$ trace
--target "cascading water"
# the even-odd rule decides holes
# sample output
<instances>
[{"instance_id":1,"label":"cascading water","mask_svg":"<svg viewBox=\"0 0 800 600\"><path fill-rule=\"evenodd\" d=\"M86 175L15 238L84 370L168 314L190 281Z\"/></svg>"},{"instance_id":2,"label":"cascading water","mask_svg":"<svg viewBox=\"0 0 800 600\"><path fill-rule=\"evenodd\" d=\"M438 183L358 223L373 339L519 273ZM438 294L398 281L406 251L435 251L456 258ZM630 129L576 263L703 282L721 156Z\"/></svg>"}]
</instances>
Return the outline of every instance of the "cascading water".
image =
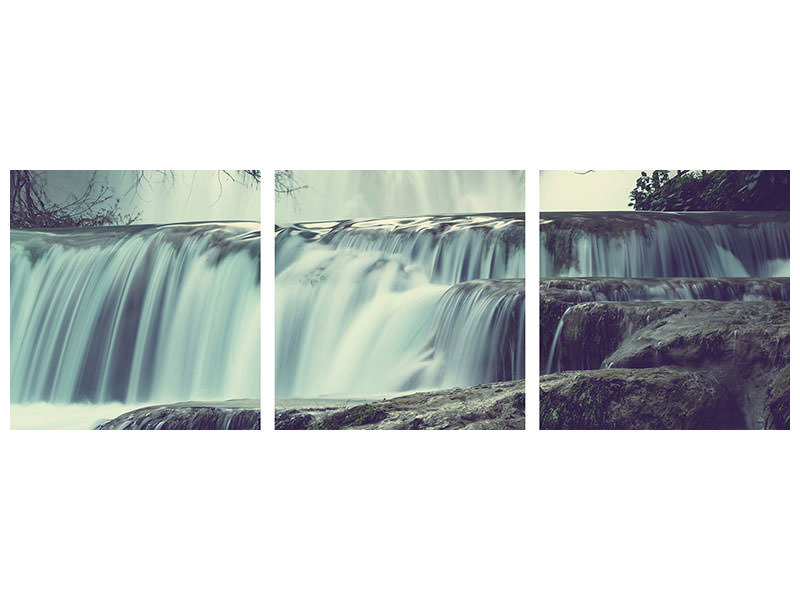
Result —
<instances>
[{"instance_id":1,"label":"cascading water","mask_svg":"<svg viewBox=\"0 0 800 600\"><path fill-rule=\"evenodd\" d=\"M427 380L420 380L426 386L449 387L460 385L472 385L485 382L514 380L524 378L525 357L524 344L524 280L520 279L502 280L477 280L451 286L438 303L434 316L433 337L431 349L435 362L427 366Z\"/></svg>"},{"instance_id":2,"label":"cascading water","mask_svg":"<svg viewBox=\"0 0 800 600\"><path fill-rule=\"evenodd\" d=\"M360 395L366 397L410 390L460 386L524 377L524 262L524 217L521 213L362 220L301 224L276 229L276 392L278 398Z\"/></svg>"},{"instance_id":3,"label":"cascading water","mask_svg":"<svg viewBox=\"0 0 800 600\"><path fill-rule=\"evenodd\" d=\"M655 312L670 301L789 301L789 215L785 212L741 212L663 213L629 211L625 212L559 213L540 213L541 367L544 374L566 369L598 368L607 339L601 339L599 326L607 334L613 311L601 311L603 322L594 324L590 302L651 302ZM576 356L564 356L563 344L566 328L574 333L571 348ZM583 334L595 327L597 338L586 343L575 331L583 329ZM615 331L632 332L632 323L613 325Z\"/></svg>"},{"instance_id":4,"label":"cascading water","mask_svg":"<svg viewBox=\"0 0 800 600\"><path fill-rule=\"evenodd\" d=\"M789 243L789 215L784 212L677 213L629 212L562 213L540 213L540 277L788 277Z\"/></svg>"},{"instance_id":5,"label":"cascading water","mask_svg":"<svg viewBox=\"0 0 800 600\"><path fill-rule=\"evenodd\" d=\"M11 232L11 407L39 403L50 405L122 403L128 405L259 397L260 345L260 227L258 223L233 222Z\"/></svg>"}]
</instances>

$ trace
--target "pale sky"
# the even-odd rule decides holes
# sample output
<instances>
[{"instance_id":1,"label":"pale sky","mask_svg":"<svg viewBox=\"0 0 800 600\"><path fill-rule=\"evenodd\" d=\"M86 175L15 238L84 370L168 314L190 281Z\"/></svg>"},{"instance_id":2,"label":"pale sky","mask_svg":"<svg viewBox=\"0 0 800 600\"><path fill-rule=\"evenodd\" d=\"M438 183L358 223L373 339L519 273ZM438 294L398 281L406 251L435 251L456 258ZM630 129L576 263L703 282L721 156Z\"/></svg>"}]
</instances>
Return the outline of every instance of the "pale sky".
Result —
<instances>
[{"instance_id":1,"label":"pale sky","mask_svg":"<svg viewBox=\"0 0 800 600\"><path fill-rule=\"evenodd\" d=\"M642 170L605 170L593 171L583 174L587 170L577 170L573 171L540 171L540 211L599 211L632 210L628 205L630 191L634 189L637 180Z\"/></svg>"},{"instance_id":2,"label":"pale sky","mask_svg":"<svg viewBox=\"0 0 800 600\"><path fill-rule=\"evenodd\" d=\"M280 224L318 220L334 220L350 218L417 216L439 214L495 212L523 212L525 208L525 171L449 170L425 170L309 171L295 170L294 174L296 185L307 186L290 196L277 196L276 201L276 222Z\"/></svg>"},{"instance_id":3,"label":"pale sky","mask_svg":"<svg viewBox=\"0 0 800 600\"><path fill-rule=\"evenodd\" d=\"M122 213L142 212L137 224L152 223L169 223L194 221L243 220L260 220L260 189L247 178L233 179L219 171L144 171L145 179L136 187L136 171L110 170L92 171L80 170L76 171L43 171L47 195L54 203L63 204L73 195L79 195L85 190L94 173L96 186L106 185L111 189L113 197L121 199L120 208ZM237 177L237 171L229 171Z\"/></svg>"}]
</instances>

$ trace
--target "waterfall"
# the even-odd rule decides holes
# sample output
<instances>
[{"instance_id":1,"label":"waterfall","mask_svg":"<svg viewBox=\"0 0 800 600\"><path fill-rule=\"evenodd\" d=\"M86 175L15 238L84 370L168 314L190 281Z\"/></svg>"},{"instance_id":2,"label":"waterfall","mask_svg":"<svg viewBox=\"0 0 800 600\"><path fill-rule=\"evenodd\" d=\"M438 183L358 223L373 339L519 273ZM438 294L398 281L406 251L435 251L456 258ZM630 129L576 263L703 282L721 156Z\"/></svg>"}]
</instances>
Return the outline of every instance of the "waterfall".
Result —
<instances>
[{"instance_id":1,"label":"waterfall","mask_svg":"<svg viewBox=\"0 0 800 600\"><path fill-rule=\"evenodd\" d=\"M427 366L427 380L421 379L424 386L447 387L469 385L493 381L504 381L524 378L525 364L524 333L525 328L524 293L524 280L512 279L508 280L479 280L455 285L448 290L438 303L434 316L432 351L437 363Z\"/></svg>"},{"instance_id":2,"label":"waterfall","mask_svg":"<svg viewBox=\"0 0 800 600\"><path fill-rule=\"evenodd\" d=\"M259 397L260 347L260 227L258 223L233 222L11 232L11 405L38 403L133 404Z\"/></svg>"},{"instance_id":3,"label":"waterfall","mask_svg":"<svg viewBox=\"0 0 800 600\"><path fill-rule=\"evenodd\" d=\"M331 396L376 395L409 390L459 386L524 377L524 220L523 214L498 214L354 220L301 224L276 228L276 394L279 398Z\"/></svg>"},{"instance_id":4,"label":"waterfall","mask_svg":"<svg viewBox=\"0 0 800 600\"><path fill-rule=\"evenodd\" d=\"M558 346L558 342L561 336L561 332L563 328L566 311L559 321L552 339L552 343L550 345L550 350L548 356L546 367L543 372L546 374L554 372L553 363Z\"/></svg>"},{"instance_id":5,"label":"waterfall","mask_svg":"<svg viewBox=\"0 0 800 600\"><path fill-rule=\"evenodd\" d=\"M740 212L664 213L632 212L541 213L540 224L540 352L540 367L545 374L565 369L598 368L607 355L636 328L644 326L661 310L674 310L675 301L761 302L789 300L789 212ZM637 311L617 312L608 303L645 303ZM635 313L647 316L635 323L630 315Z\"/></svg>"},{"instance_id":6,"label":"waterfall","mask_svg":"<svg viewBox=\"0 0 800 600\"><path fill-rule=\"evenodd\" d=\"M632 212L610 213L541 213L540 228L540 273L542 277L784 277L789 275L789 212L672 213Z\"/></svg>"}]
</instances>

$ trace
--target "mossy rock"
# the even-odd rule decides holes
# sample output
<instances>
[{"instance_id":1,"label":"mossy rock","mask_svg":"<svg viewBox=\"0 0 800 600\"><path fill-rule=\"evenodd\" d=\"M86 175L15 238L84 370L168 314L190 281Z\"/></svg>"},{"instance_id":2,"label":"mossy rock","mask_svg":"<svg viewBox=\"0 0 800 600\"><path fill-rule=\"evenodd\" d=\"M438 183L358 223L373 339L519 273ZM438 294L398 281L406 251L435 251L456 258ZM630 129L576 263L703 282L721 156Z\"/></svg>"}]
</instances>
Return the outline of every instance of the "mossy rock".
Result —
<instances>
[{"instance_id":1,"label":"mossy rock","mask_svg":"<svg viewBox=\"0 0 800 600\"><path fill-rule=\"evenodd\" d=\"M547 429L736 429L744 427L743 415L726 389L710 375L670 368L649 369L617 369L586 371L570 371L540 377L540 428Z\"/></svg>"}]
</instances>

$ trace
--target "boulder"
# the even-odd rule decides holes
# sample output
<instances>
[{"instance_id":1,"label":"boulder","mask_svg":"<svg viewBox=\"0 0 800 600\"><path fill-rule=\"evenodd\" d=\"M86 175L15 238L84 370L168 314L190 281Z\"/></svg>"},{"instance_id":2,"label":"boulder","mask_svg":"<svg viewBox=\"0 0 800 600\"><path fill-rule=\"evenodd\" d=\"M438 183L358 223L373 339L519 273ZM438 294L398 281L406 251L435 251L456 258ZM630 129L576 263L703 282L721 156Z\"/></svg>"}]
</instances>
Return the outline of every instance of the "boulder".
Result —
<instances>
[{"instance_id":1,"label":"boulder","mask_svg":"<svg viewBox=\"0 0 800 600\"><path fill-rule=\"evenodd\" d=\"M732 429L745 427L744 418L729 391L714 376L700 372L670 367L661 368L566 371L540 377L540 429Z\"/></svg>"},{"instance_id":2,"label":"boulder","mask_svg":"<svg viewBox=\"0 0 800 600\"><path fill-rule=\"evenodd\" d=\"M638 279L620 278L562 278L540 280L540 369L545 373L554 336L563 315L572 306L586 302L629 301L703 300L742 301L789 300L789 278L661 278Z\"/></svg>"},{"instance_id":3,"label":"boulder","mask_svg":"<svg viewBox=\"0 0 800 600\"><path fill-rule=\"evenodd\" d=\"M615 370L648 369L668 366L712 378L737 406L744 427L758 429L767 427L788 428L789 303L780 301L742 302L688 301L662 302L596 302L579 304L567 310L557 348L557 362L562 369ZM731 426L728 419L720 427Z\"/></svg>"},{"instance_id":4,"label":"boulder","mask_svg":"<svg viewBox=\"0 0 800 600\"><path fill-rule=\"evenodd\" d=\"M158 429L169 430L255 430L260 429L260 400L235 400L234 401L210 403L195 403L189 402L145 407L131 411L98 426L97 430L154 430Z\"/></svg>"}]
</instances>

